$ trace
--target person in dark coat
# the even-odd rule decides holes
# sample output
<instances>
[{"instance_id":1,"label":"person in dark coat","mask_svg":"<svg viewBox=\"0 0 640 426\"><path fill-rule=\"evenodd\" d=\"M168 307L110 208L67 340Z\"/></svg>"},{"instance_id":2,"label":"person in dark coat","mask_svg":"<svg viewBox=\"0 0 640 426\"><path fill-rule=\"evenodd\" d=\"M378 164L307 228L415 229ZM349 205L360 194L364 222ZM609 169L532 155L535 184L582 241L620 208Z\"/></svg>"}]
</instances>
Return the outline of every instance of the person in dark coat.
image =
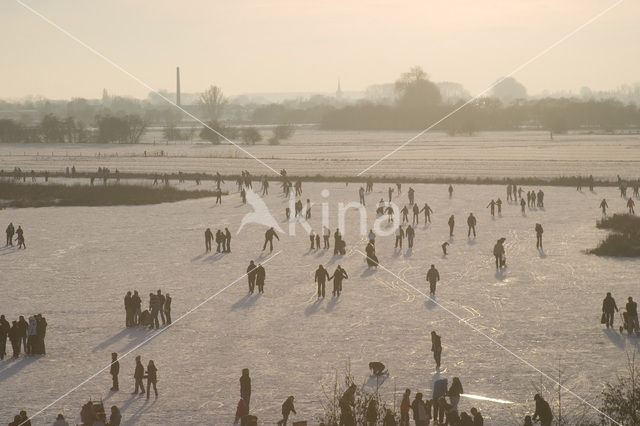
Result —
<instances>
[{"instance_id":1,"label":"person in dark coat","mask_svg":"<svg viewBox=\"0 0 640 426\"><path fill-rule=\"evenodd\" d=\"M367 259L366 259L368 267L377 267L378 265L378 260L375 251L375 242L370 240L365 249Z\"/></svg>"},{"instance_id":2,"label":"person in dark coat","mask_svg":"<svg viewBox=\"0 0 640 426\"><path fill-rule=\"evenodd\" d=\"M367 406L366 413L365 412L366 421L368 426L375 426L377 422L378 418L378 405L377 400L372 396Z\"/></svg>"},{"instance_id":3,"label":"person in dark coat","mask_svg":"<svg viewBox=\"0 0 640 426\"><path fill-rule=\"evenodd\" d=\"M451 215L448 221L448 223L450 230L450 237L453 237L453 235L455 223L454 215Z\"/></svg>"},{"instance_id":4,"label":"person in dark coat","mask_svg":"<svg viewBox=\"0 0 640 426\"><path fill-rule=\"evenodd\" d=\"M426 280L429 282L430 286L430 294L431 296L435 296L437 282L441 279L439 273L433 264L432 264L428 272L427 271Z\"/></svg>"},{"instance_id":5,"label":"person in dark coat","mask_svg":"<svg viewBox=\"0 0 640 426\"><path fill-rule=\"evenodd\" d=\"M536 223L535 227L536 237L537 239L536 244L536 248L539 250L543 250L542 240L543 228L541 224L540 223Z\"/></svg>"},{"instance_id":6,"label":"person in dark coat","mask_svg":"<svg viewBox=\"0 0 640 426\"><path fill-rule=\"evenodd\" d=\"M11 343L13 352L13 358L18 358L20 354L22 340L21 339L20 330L18 326L17 321L13 321L9 333L9 339Z\"/></svg>"},{"instance_id":7,"label":"person in dark coat","mask_svg":"<svg viewBox=\"0 0 640 426\"><path fill-rule=\"evenodd\" d=\"M473 416L473 426L484 426L483 419L483 417L479 411L474 407L472 407L470 411L472 416Z\"/></svg>"},{"instance_id":8,"label":"person in dark coat","mask_svg":"<svg viewBox=\"0 0 640 426\"><path fill-rule=\"evenodd\" d=\"M271 227L266 231L265 236L265 241L263 247L263 252L266 248L268 242L270 248L270 252L274 251L273 250L273 240L274 236L278 241L280 239L279 238L273 227Z\"/></svg>"},{"instance_id":9,"label":"person in dark coat","mask_svg":"<svg viewBox=\"0 0 640 426\"><path fill-rule=\"evenodd\" d=\"M114 406L111 407L111 413L109 421L109 426L119 426L121 425L122 417L121 413L118 407L114 405Z\"/></svg>"},{"instance_id":10,"label":"person in dark coat","mask_svg":"<svg viewBox=\"0 0 640 426\"><path fill-rule=\"evenodd\" d=\"M247 267L247 271L249 290L249 294L253 294L255 287L257 268L253 260L251 260L249 266Z\"/></svg>"},{"instance_id":11,"label":"person in dark coat","mask_svg":"<svg viewBox=\"0 0 640 426\"><path fill-rule=\"evenodd\" d=\"M427 222L431 223L430 215L434 212L433 211L428 204L429 203L425 203L423 207L420 211L420 212L424 212L424 223L426 226Z\"/></svg>"},{"instance_id":12,"label":"person in dark coat","mask_svg":"<svg viewBox=\"0 0 640 426\"><path fill-rule=\"evenodd\" d=\"M112 354L112 362L110 368L110 374L112 377L112 386L111 391L118 391L119 389L118 376L120 368L120 365L118 359L118 355L115 351Z\"/></svg>"},{"instance_id":13,"label":"person in dark coat","mask_svg":"<svg viewBox=\"0 0 640 426\"><path fill-rule=\"evenodd\" d=\"M414 239L415 237L415 233L414 228L410 225L408 225L406 230L405 232L408 242L408 248L413 248Z\"/></svg>"},{"instance_id":14,"label":"person in dark coat","mask_svg":"<svg viewBox=\"0 0 640 426\"><path fill-rule=\"evenodd\" d=\"M344 279L348 279L348 275L344 269L339 265L338 265L334 273L328 280L333 280L333 291L332 295L339 297L342 290L342 282Z\"/></svg>"},{"instance_id":15,"label":"person in dark coat","mask_svg":"<svg viewBox=\"0 0 640 426\"><path fill-rule=\"evenodd\" d=\"M205 250L206 252L210 252L213 239L213 234L209 227L205 231Z\"/></svg>"},{"instance_id":16,"label":"person in dark coat","mask_svg":"<svg viewBox=\"0 0 640 426\"><path fill-rule=\"evenodd\" d=\"M476 231L475 227L477 223L477 221L473 213L470 213L470 214L467 220L468 228L468 237L470 237L471 233L472 231L475 239L476 235Z\"/></svg>"},{"instance_id":17,"label":"person in dark coat","mask_svg":"<svg viewBox=\"0 0 640 426\"><path fill-rule=\"evenodd\" d=\"M249 369L245 367L242 371L242 374L240 378L240 395L246 405L247 413L249 412L250 403L251 395L251 380L249 374Z\"/></svg>"},{"instance_id":18,"label":"person in dark coat","mask_svg":"<svg viewBox=\"0 0 640 426\"><path fill-rule=\"evenodd\" d=\"M124 298L124 304L126 317L125 321L126 325L126 327L133 327L133 307L131 291L128 291Z\"/></svg>"},{"instance_id":19,"label":"person in dark coat","mask_svg":"<svg viewBox=\"0 0 640 426\"><path fill-rule=\"evenodd\" d=\"M460 395L464 393L462 385L458 377L454 377L452 380L452 383L447 393L451 402L452 407L457 410L457 407L460 399Z\"/></svg>"},{"instance_id":20,"label":"person in dark coat","mask_svg":"<svg viewBox=\"0 0 640 426\"><path fill-rule=\"evenodd\" d=\"M355 401L355 393L358 387L354 384L351 384L349 388L344 392L339 401L340 413L340 426L356 426L356 422L354 413Z\"/></svg>"},{"instance_id":21,"label":"person in dark coat","mask_svg":"<svg viewBox=\"0 0 640 426\"><path fill-rule=\"evenodd\" d=\"M215 241L217 245L217 249L216 252L219 253L223 250L224 250L224 234L218 229L216 232L215 237Z\"/></svg>"},{"instance_id":22,"label":"person in dark coat","mask_svg":"<svg viewBox=\"0 0 640 426\"><path fill-rule=\"evenodd\" d=\"M150 329L154 328L158 329L160 325L158 316L160 308L160 301L158 297L152 293L149 294L150 299L149 303L149 307L151 315L151 322Z\"/></svg>"},{"instance_id":23,"label":"person in dark coat","mask_svg":"<svg viewBox=\"0 0 640 426\"><path fill-rule=\"evenodd\" d=\"M330 279L328 273L322 264L318 268L315 272L314 280L318 286L318 298L325 297L325 287L326 281Z\"/></svg>"},{"instance_id":24,"label":"person in dark coat","mask_svg":"<svg viewBox=\"0 0 640 426\"><path fill-rule=\"evenodd\" d=\"M134 370L135 389L132 394L138 394L138 388L142 391L140 393L141 395L145 393L145 388L143 383L144 371L144 367L141 362L141 358L138 354L135 359L136 363L135 372Z\"/></svg>"},{"instance_id":25,"label":"person in dark coat","mask_svg":"<svg viewBox=\"0 0 640 426\"><path fill-rule=\"evenodd\" d=\"M13 246L13 237L15 233L15 229L13 224L11 222L6 229L6 245L4 246Z\"/></svg>"},{"instance_id":26,"label":"person in dark coat","mask_svg":"<svg viewBox=\"0 0 640 426\"><path fill-rule=\"evenodd\" d=\"M533 421L537 421L539 419L541 426L551 426L551 423L554 417L550 408L549 404L543 399L541 395L537 394L533 397L536 403L536 409L534 414L532 418Z\"/></svg>"},{"instance_id":27,"label":"person in dark coat","mask_svg":"<svg viewBox=\"0 0 640 426\"><path fill-rule=\"evenodd\" d=\"M226 226L225 228L224 234L225 236L225 252L230 253L231 251L231 238L232 236L228 228Z\"/></svg>"},{"instance_id":28,"label":"person in dark coat","mask_svg":"<svg viewBox=\"0 0 640 426\"><path fill-rule=\"evenodd\" d=\"M419 392L417 392L411 405L413 413L413 418L416 426L425 426L430 419L430 410L428 410L422 398L423 394Z\"/></svg>"},{"instance_id":29,"label":"person in dark coat","mask_svg":"<svg viewBox=\"0 0 640 426\"><path fill-rule=\"evenodd\" d=\"M164 306L166 299L164 295L163 296L160 289L158 289L156 297L158 302L160 318L161 318L163 327L165 324L166 326L165 311Z\"/></svg>"},{"instance_id":30,"label":"person in dark coat","mask_svg":"<svg viewBox=\"0 0 640 426\"><path fill-rule=\"evenodd\" d=\"M17 321L20 339L22 343L23 349L24 352L28 354L31 352L27 350L28 342L28 329L29 325L25 319L24 316L20 316L18 322Z\"/></svg>"},{"instance_id":31,"label":"person in dark coat","mask_svg":"<svg viewBox=\"0 0 640 426\"><path fill-rule=\"evenodd\" d=\"M614 298L612 297L609 291L603 301L602 307L602 311L605 316L605 323L608 328L613 327L614 313L614 309L617 313L619 311Z\"/></svg>"},{"instance_id":32,"label":"person in dark coat","mask_svg":"<svg viewBox=\"0 0 640 426\"><path fill-rule=\"evenodd\" d=\"M172 299L169 293L167 293L165 297L165 299L164 310L167 323L167 324L171 324L172 323L171 314L171 305Z\"/></svg>"},{"instance_id":33,"label":"person in dark coat","mask_svg":"<svg viewBox=\"0 0 640 426\"><path fill-rule=\"evenodd\" d=\"M628 322L628 332L631 334L635 328L636 332L640 331L640 328L638 322L637 303L633 301L632 297L628 297L628 304L627 302L626 307Z\"/></svg>"},{"instance_id":34,"label":"person in dark coat","mask_svg":"<svg viewBox=\"0 0 640 426\"><path fill-rule=\"evenodd\" d=\"M132 303L134 314L133 321L134 325L139 325L139 320L141 312L141 307L142 301L139 295L137 290L134 290L134 293L132 297Z\"/></svg>"},{"instance_id":35,"label":"person in dark coat","mask_svg":"<svg viewBox=\"0 0 640 426\"><path fill-rule=\"evenodd\" d=\"M149 360L147 368L147 399L148 401L151 391L152 384L154 389L156 399L158 397L157 384L157 369L155 365L153 360Z\"/></svg>"},{"instance_id":36,"label":"person in dark coat","mask_svg":"<svg viewBox=\"0 0 640 426\"><path fill-rule=\"evenodd\" d=\"M4 315L0 315L0 360L3 360L6 355L6 343L10 333L11 327L7 320L6 320Z\"/></svg>"},{"instance_id":37,"label":"person in dark coat","mask_svg":"<svg viewBox=\"0 0 640 426\"><path fill-rule=\"evenodd\" d=\"M260 263L256 269L256 284L258 288L259 293L263 294L264 292L264 287L266 275L266 272L264 268Z\"/></svg>"},{"instance_id":38,"label":"person in dark coat","mask_svg":"<svg viewBox=\"0 0 640 426\"><path fill-rule=\"evenodd\" d=\"M282 405L282 413L283 419L278 422L277 424L281 426L286 426L290 413L292 412L297 415L293 402L294 400L294 396L289 396Z\"/></svg>"},{"instance_id":39,"label":"person in dark coat","mask_svg":"<svg viewBox=\"0 0 640 426\"><path fill-rule=\"evenodd\" d=\"M434 359L436 363L436 369L439 370L441 363L441 355L442 351L441 338L435 331L431 331L431 336L432 346L431 350L433 353Z\"/></svg>"}]
</instances>

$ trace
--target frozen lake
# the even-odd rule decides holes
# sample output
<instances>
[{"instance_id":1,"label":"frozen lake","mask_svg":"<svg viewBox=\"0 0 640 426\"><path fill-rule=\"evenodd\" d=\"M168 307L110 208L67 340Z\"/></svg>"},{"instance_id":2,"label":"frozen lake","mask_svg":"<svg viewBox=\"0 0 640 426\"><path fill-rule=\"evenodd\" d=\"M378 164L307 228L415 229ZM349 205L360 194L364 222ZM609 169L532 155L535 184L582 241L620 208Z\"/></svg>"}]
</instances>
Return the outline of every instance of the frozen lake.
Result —
<instances>
[{"instance_id":1,"label":"frozen lake","mask_svg":"<svg viewBox=\"0 0 640 426\"><path fill-rule=\"evenodd\" d=\"M522 417L534 409L533 395L540 390L557 414L557 386L471 328L470 324L553 378L561 371L564 385L598 407L603 383L625 373L625 353L639 343L599 325L601 301L610 290L621 307L628 295L638 298L638 260L599 258L582 252L595 246L606 233L595 228L601 198L607 198L612 213L626 210L615 188L596 188L596 194L571 188L545 188L545 207L521 214L518 206L505 203L502 216L492 219L486 206L490 199L506 198L503 186L457 186L450 200L443 185L415 185L417 204L428 202L435 212L431 226L418 225L414 250L394 251L392 237L378 237L377 252L381 265L426 293L425 273L432 262L441 272L436 301L463 319L454 317L386 271L367 272L363 257L355 249L364 250L364 238L359 235L355 211L347 216L347 256L335 258L330 251L308 251L308 239L299 225L295 237L281 233L275 249L283 251L265 265L267 277L264 295L247 297L246 277L121 361L120 392L111 394L109 372L103 372L35 419L34 424L51 424L59 411L78 422L80 407L91 397L122 408L125 425L231 424L239 396L240 369L250 367L253 384L252 410L264 425L280 420L280 406L288 395L295 395L296 419L317 424L323 384L330 386L336 370L340 379L348 360L358 381L366 378L370 361L383 361L392 374L379 393L392 406L397 385L397 405L405 386L429 395L435 372L428 334L435 329L442 337L444 378L460 377L467 393L515 401L512 406L462 399L459 410L479 407L488 425L521 424ZM126 353L150 335L150 331L124 328L123 298L127 290L139 290L146 305L149 292L159 289L172 294L174 320L243 275L250 259L260 259L264 228L253 224L234 235L249 207L241 204L234 185L226 184L231 193L220 207L211 199L138 207L8 209L0 211L0 224L23 225L28 250L0 249L2 301L0 311L10 320L42 312L48 321L47 357L0 361L0 420L7 422L22 408L33 414L108 364L111 351ZM556 142L541 141L529 147L535 166L543 169L554 152L567 150L561 160L570 165L572 152L593 164L608 164L587 147L604 145L603 137L586 143L560 137ZM340 263L350 275L340 299L316 300L313 272L320 262L331 271ZM132 397L134 355L157 363L159 400ZM357 201L357 186L305 184L303 198L322 203L321 190L327 188L331 228L337 227L337 202ZM232 254L204 254L203 230L227 227L233 232ZM606 157L622 165L634 164L637 173L637 139L611 138L612 150ZM119 164L122 169L148 166L138 157L124 164L121 158L75 157L77 168ZM507 270L499 275L493 266L492 246L499 237L506 237ZM273 184L267 204L283 229L286 202ZM563 391L563 412L570 417L594 412ZM173 170L213 166L213 159L171 158ZM448 239L447 218L454 213L458 224L446 259L439 246ZM376 201L386 196L386 186L377 184L366 200L371 222ZM460 138L448 157L463 163L465 148L475 138ZM466 238L466 217L471 210L478 218L478 238ZM545 254L536 251L534 224L544 225ZM168 147L185 152L224 152L229 147ZM313 208L312 227L320 230L320 205ZM49 157L41 162L51 169L68 163ZM491 165L491 149L477 149L477 154ZM138 153L147 147L113 147L103 148ZM606 175L632 173L610 165ZM90 146L53 147L80 153ZM397 204L405 205L407 185ZM335 153L348 148L332 142ZM542 149L552 143L565 148ZM349 171L360 167L347 161ZM445 155L443 147L432 156Z\"/></svg>"},{"instance_id":2,"label":"frozen lake","mask_svg":"<svg viewBox=\"0 0 640 426\"><path fill-rule=\"evenodd\" d=\"M369 171L367 175L380 176L440 177L555 177L593 174L597 178L614 180L617 174L624 176L637 176L640 165L640 135L595 135L579 134L557 135L550 141L548 132L484 132L470 137L462 136L451 137L441 133L429 133L417 139ZM161 134L156 132L147 134L142 145L50 144L0 144L0 169L7 170L17 166L25 170L61 170L72 165L82 171L93 171L101 166L133 172L208 172L235 173L244 168L257 175L273 173L256 161L247 161L248 155L228 144L214 146L206 142L185 143L177 142L153 144L154 139L161 140ZM264 141L254 146L240 145L246 150L276 170L286 168L290 174L312 176L318 174L344 176L353 176L414 136L418 132L326 131L305 128L297 130L293 138L273 147L265 142L271 134L263 130ZM161 150L165 156L159 157Z\"/></svg>"}]
</instances>

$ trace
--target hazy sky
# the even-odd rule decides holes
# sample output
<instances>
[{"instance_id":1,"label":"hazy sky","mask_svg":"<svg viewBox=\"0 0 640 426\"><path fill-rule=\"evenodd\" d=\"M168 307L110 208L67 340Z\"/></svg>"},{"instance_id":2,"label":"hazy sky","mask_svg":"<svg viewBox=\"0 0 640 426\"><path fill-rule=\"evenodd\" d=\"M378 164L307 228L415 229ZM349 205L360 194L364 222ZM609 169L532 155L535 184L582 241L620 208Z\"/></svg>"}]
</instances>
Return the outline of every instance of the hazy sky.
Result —
<instances>
[{"instance_id":1,"label":"hazy sky","mask_svg":"<svg viewBox=\"0 0 640 426\"><path fill-rule=\"evenodd\" d=\"M213 83L221 86L227 96L247 92L334 91L339 77L344 90L362 90L370 84L392 82L412 65L421 65L434 81L456 81L475 94L616 1L612 0L249 0L23 0L36 9L155 88L174 90L176 64L181 67L183 92L196 92ZM145 97L149 91L61 33L12 0L3 0L0 9L0 99L39 94L50 98L99 97L104 87L112 94ZM515 76L532 94L545 90L577 90L584 85L600 90L640 81L640 1L628 0Z\"/></svg>"}]
</instances>

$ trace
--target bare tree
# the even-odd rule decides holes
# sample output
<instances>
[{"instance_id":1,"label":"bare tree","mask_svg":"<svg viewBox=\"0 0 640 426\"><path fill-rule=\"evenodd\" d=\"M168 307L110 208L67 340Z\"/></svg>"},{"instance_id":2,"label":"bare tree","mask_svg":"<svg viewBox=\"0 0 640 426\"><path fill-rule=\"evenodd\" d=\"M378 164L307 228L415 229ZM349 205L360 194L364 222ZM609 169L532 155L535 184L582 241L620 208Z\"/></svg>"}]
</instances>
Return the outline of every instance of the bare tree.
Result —
<instances>
[{"instance_id":1,"label":"bare tree","mask_svg":"<svg viewBox=\"0 0 640 426\"><path fill-rule=\"evenodd\" d=\"M221 89L217 86L212 85L200 95L200 103L204 113L208 121L217 122L223 111L227 101Z\"/></svg>"}]
</instances>

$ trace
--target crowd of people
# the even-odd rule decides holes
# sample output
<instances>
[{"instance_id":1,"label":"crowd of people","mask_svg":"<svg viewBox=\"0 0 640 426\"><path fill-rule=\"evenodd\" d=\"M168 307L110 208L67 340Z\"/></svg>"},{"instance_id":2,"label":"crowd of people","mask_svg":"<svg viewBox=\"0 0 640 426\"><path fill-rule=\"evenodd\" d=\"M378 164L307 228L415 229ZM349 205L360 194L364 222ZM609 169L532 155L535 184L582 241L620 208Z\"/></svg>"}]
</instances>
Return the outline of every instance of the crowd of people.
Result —
<instances>
[{"instance_id":1,"label":"crowd of people","mask_svg":"<svg viewBox=\"0 0 640 426\"><path fill-rule=\"evenodd\" d=\"M216 252L219 253L231 253L231 242L232 234L226 226L224 231L218 229L215 234ZM210 228L205 229L205 252L212 252L212 243L214 240L214 235Z\"/></svg>"},{"instance_id":2,"label":"crowd of people","mask_svg":"<svg viewBox=\"0 0 640 426\"><path fill-rule=\"evenodd\" d=\"M127 328L138 327L147 327L151 329L160 327L160 319L162 322L162 327L172 323L171 316L171 310L172 298L169 293L163 294L161 290L157 290L155 294L153 292L149 293L149 305L148 309L142 310L142 300L136 289L133 294L129 290L124 298L125 318L125 323Z\"/></svg>"},{"instance_id":3,"label":"crowd of people","mask_svg":"<svg viewBox=\"0 0 640 426\"><path fill-rule=\"evenodd\" d=\"M12 358L17 359L23 351L26 356L41 355L45 355L46 351L45 340L47 328L47 319L40 314L32 315L26 321L23 315L9 324L4 314L0 316L0 360L2 360L8 355L6 351L8 340L13 351Z\"/></svg>"}]
</instances>

